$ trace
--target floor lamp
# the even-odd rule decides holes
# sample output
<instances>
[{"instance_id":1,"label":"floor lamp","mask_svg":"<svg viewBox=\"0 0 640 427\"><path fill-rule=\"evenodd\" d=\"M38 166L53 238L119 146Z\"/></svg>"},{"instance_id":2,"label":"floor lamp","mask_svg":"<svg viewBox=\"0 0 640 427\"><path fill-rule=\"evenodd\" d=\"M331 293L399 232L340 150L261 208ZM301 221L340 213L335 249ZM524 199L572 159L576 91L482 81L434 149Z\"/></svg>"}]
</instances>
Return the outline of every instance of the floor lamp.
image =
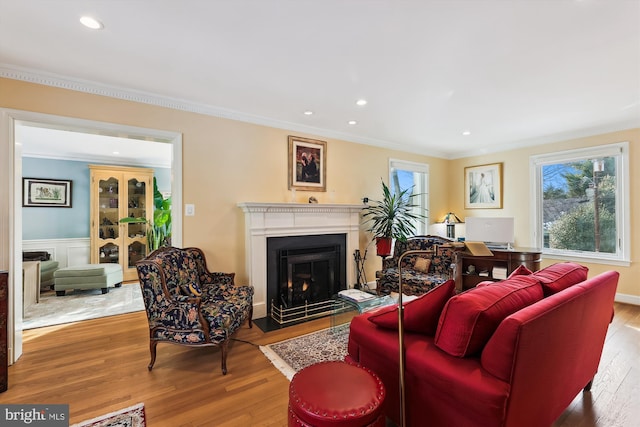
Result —
<instances>
[{"instance_id":1,"label":"floor lamp","mask_svg":"<svg viewBox=\"0 0 640 427\"><path fill-rule=\"evenodd\" d=\"M398 326L399 348L399 381L400 403L400 427L406 427L405 404L405 366L404 337L404 308L402 304L402 261L405 256L421 254L429 255L433 255L433 250L409 250L401 254L398 260L399 288L398 303Z\"/></svg>"}]
</instances>

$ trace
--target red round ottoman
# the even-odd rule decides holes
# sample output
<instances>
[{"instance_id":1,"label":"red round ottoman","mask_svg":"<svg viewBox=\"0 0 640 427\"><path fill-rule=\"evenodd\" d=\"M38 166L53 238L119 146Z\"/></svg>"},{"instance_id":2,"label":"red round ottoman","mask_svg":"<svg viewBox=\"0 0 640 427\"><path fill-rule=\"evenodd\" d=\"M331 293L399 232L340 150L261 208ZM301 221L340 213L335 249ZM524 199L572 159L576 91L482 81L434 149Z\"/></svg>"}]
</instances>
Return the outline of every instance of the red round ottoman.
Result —
<instances>
[{"instance_id":1,"label":"red round ottoman","mask_svg":"<svg viewBox=\"0 0 640 427\"><path fill-rule=\"evenodd\" d=\"M357 427L385 427L385 418L381 407L385 397L385 389L383 383L377 375L367 368L338 361L318 363L307 367L295 374L291 381L289 389L289 405L288 416L289 426L303 426L322 427L326 426Z\"/></svg>"}]
</instances>

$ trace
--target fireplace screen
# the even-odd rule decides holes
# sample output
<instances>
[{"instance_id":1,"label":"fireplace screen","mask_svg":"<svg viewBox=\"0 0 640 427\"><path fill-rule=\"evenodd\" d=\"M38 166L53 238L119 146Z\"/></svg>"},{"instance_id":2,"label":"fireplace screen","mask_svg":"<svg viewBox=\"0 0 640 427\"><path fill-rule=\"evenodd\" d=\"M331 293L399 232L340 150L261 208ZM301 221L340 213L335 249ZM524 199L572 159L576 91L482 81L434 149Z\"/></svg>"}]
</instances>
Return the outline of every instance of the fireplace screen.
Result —
<instances>
[{"instance_id":1,"label":"fireplace screen","mask_svg":"<svg viewBox=\"0 0 640 427\"><path fill-rule=\"evenodd\" d=\"M280 278L280 292L278 301L282 306L287 308L307 303L319 302L330 299L335 290L335 266L336 258L339 253L339 248L317 248L312 253L304 254L290 254L291 251L283 251L281 259Z\"/></svg>"},{"instance_id":2,"label":"fireplace screen","mask_svg":"<svg viewBox=\"0 0 640 427\"><path fill-rule=\"evenodd\" d=\"M341 290L346 288L345 257L346 240L345 235L320 235L318 236L298 236L274 238L268 238L267 296L270 303L270 312L275 307L279 311L292 309L298 307L314 307L331 300L332 296Z\"/></svg>"}]
</instances>

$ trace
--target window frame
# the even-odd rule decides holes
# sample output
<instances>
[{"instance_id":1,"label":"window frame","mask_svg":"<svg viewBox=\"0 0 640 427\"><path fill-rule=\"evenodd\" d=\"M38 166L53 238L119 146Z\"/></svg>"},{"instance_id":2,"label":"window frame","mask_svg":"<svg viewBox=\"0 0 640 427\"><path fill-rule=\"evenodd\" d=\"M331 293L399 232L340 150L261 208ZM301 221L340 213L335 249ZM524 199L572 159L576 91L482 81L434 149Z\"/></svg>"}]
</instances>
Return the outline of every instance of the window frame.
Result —
<instances>
[{"instance_id":1,"label":"window frame","mask_svg":"<svg viewBox=\"0 0 640 427\"><path fill-rule=\"evenodd\" d=\"M397 159L389 158L389 186L392 191L393 173L394 169L397 169L422 174L424 181L422 184L424 188L420 195L415 197L414 200L419 202L420 210L425 217L422 221L418 221L416 229L416 235L427 235L429 220L429 165L425 163L421 163Z\"/></svg>"},{"instance_id":2,"label":"window frame","mask_svg":"<svg viewBox=\"0 0 640 427\"><path fill-rule=\"evenodd\" d=\"M625 142L561 151L530 156L530 193L532 202L531 209L531 242L542 251L543 255L554 259L626 266L630 265L630 246L631 242L630 231L630 186L629 163L629 143ZM616 157L616 234L618 245L618 251L614 254L599 252L577 251L569 251L560 249L544 248L543 214L542 209L543 202L542 173L542 167L547 165L591 159L599 157Z\"/></svg>"}]
</instances>

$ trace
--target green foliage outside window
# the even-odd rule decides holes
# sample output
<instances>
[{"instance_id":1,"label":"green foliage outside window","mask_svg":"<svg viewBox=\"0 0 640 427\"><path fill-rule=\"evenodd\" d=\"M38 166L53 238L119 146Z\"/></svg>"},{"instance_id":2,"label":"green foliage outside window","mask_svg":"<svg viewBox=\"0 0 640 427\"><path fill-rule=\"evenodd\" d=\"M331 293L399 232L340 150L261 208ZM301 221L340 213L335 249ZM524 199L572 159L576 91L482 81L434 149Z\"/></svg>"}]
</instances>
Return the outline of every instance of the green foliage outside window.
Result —
<instances>
[{"instance_id":1,"label":"green foliage outside window","mask_svg":"<svg viewBox=\"0 0 640 427\"><path fill-rule=\"evenodd\" d=\"M576 208L553 223L549 228L549 247L557 249L564 249L595 252L595 237L594 206L591 202L580 205ZM600 243L599 252L612 253L616 253L616 232L615 215L600 204L599 222L600 226Z\"/></svg>"},{"instance_id":2,"label":"green foliage outside window","mask_svg":"<svg viewBox=\"0 0 640 427\"><path fill-rule=\"evenodd\" d=\"M607 157L599 160L604 161L603 170L594 169L594 160L588 160L543 166L543 208L549 212L544 220L544 246L553 249L611 253L616 253L617 247L616 216L616 169L615 158ZM596 226L599 230L599 239L596 232Z\"/></svg>"}]
</instances>

